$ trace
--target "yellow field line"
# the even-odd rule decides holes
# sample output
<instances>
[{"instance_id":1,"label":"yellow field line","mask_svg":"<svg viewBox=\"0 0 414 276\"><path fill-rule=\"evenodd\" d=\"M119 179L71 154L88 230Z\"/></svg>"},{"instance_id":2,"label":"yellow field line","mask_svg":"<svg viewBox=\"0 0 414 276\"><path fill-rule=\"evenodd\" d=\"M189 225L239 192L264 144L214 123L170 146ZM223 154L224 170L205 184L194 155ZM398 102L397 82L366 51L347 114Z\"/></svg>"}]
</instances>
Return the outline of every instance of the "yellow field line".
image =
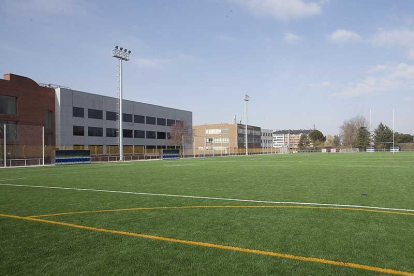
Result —
<instances>
[{"instance_id":1,"label":"yellow field line","mask_svg":"<svg viewBox=\"0 0 414 276\"><path fill-rule=\"evenodd\" d=\"M309 209L315 209L338 210L361 211L365 212L369 212L390 214L401 215L414 216L414 213L398 212L394 211L380 210L359 208L341 207L331 207L309 206L289 206L291 205L283 206L263 206L245 205L241 206L233 205L235 206L230 205L226 206L189 206L167 207L155 207L133 208L114 209L104 210L96 210L86 211L70 212L40 215L28 216L33 218L40 217L46 217L66 215L81 214L97 213L114 212L126 211L149 210L176 209L184 209L207 208L286 208Z\"/></svg>"},{"instance_id":2,"label":"yellow field line","mask_svg":"<svg viewBox=\"0 0 414 276\"><path fill-rule=\"evenodd\" d=\"M61 222L47 220L29 217L23 217L12 215L0 214L0 217L10 218L31 221L39 222L69 227L93 231L122 235L169 242L176 243L200 246L209 248L213 248L239 252L256 254L276 257L295 260L299 261L312 262L352 268L377 272L395 275L414 276L414 273L371 266L345 262L335 261L318 258L298 256L289 254L258 250L216 244L201 242L177 239L136 233L113 230L93 227Z\"/></svg>"}]
</instances>

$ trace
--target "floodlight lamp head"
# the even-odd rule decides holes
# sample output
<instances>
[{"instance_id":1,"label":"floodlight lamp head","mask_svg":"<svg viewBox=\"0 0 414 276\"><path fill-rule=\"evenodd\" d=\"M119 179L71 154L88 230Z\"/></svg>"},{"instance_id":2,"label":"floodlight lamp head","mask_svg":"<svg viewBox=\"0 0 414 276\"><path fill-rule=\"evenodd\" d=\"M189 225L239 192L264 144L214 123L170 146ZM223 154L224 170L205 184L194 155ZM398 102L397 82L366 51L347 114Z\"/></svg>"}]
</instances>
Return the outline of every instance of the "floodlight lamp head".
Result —
<instances>
[{"instance_id":1,"label":"floodlight lamp head","mask_svg":"<svg viewBox=\"0 0 414 276\"><path fill-rule=\"evenodd\" d=\"M118 46L116 46L115 49L118 49Z\"/></svg>"},{"instance_id":2,"label":"floodlight lamp head","mask_svg":"<svg viewBox=\"0 0 414 276\"><path fill-rule=\"evenodd\" d=\"M124 49L125 54L127 51L127 49Z\"/></svg>"},{"instance_id":3,"label":"floodlight lamp head","mask_svg":"<svg viewBox=\"0 0 414 276\"><path fill-rule=\"evenodd\" d=\"M129 49L128 54L131 54L131 50L130 51Z\"/></svg>"},{"instance_id":4,"label":"floodlight lamp head","mask_svg":"<svg viewBox=\"0 0 414 276\"><path fill-rule=\"evenodd\" d=\"M123 49L123 47L120 47L121 52Z\"/></svg>"},{"instance_id":5,"label":"floodlight lamp head","mask_svg":"<svg viewBox=\"0 0 414 276\"><path fill-rule=\"evenodd\" d=\"M249 101L249 95L246 94L244 99L245 101Z\"/></svg>"}]
</instances>

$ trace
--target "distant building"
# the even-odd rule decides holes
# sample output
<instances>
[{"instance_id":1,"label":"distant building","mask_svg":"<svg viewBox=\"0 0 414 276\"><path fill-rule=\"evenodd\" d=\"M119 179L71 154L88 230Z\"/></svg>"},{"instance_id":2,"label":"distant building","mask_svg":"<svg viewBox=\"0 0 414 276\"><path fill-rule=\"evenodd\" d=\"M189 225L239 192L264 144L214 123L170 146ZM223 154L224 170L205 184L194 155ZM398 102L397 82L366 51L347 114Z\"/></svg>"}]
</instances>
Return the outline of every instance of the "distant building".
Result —
<instances>
[{"instance_id":1,"label":"distant building","mask_svg":"<svg viewBox=\"0 0 414 276\"><path fill-rule=\"evenodd\" d=\"M288 129L290 130L277 130L273 132L273 144L275 148L282 148L297 149L299 146L300 135L304 134L308 135L312 130L298 129L300 130L292 130Z\"/></svg>"},{"instance_id":2,"label":"distant building","mask_svg":"<svg viewBox=\"0 0 414 276\"><path fill-rule=\"evenodd\" d=\"M91 150L92 154L118 154L118 131L117 98L94 94L63 88L56 88L56 145L58 148L75 149L82 149L87 148ZM124 153L129 154L143 153L152 150L151 151L175 147L169 145L168 141L170 136L171 126L178 122L183 122L190 127L192 126L192 112L188 111L139 102L123 100L123 131Z\"/></svg>"},{"instance_id":3,"label":"distant building","mask_svg":"<svg viewBox=\"0 0 414 276\"><path fill-rule=\"evenodd\" d=\"M262 129L261 132L261 148L272 148L273 146L273 130L267 129Z\"/></svg>"},{"instance_id":4,"label":"distant building","mask_svg":"<svg viewBox=\"0 0 414 276\"><path fill-rule=\"evenodd\" d=\"M193 129L195 154L230 154L245 153L245 125L234 123L232 124L224 123L218 124L209 124L194 126ZM261 128L256 126L248 126L248 148L253 151L261 148Z\"/></svg>"}]
</instances>

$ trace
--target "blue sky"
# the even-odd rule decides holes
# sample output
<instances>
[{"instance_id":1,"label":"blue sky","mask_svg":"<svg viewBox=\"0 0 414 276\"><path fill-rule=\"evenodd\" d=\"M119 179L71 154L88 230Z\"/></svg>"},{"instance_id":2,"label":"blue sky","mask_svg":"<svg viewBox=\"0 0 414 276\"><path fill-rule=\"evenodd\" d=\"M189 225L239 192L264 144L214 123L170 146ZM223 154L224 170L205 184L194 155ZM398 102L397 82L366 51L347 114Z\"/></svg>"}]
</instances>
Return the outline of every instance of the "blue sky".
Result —
<instances>
[{"instance_id":1,"label":"blue sky","mask_svg":"<svg viewBox=\"0 0 414 276\"><path fill-rule=\"evenodd\" d=\"M39 82L60 84L78 90L112 96L116 96L116 61L110 54L116 44L132 50L131 61L124 64L124 94L127 99L191 110L195 124L230 122L235 114L240 118L243 114L243 98L246 93L250 95L248 123L270 129L309 128L314 124L326 134L337 134L342 121L356 115L369 116L369 109L373 111L373 126L381 122L392 125L392 109L396 108L396 131L414 133L413 105L414 99L414 0L368 0L164 0L118 1L54 0L0 0L0 72L27 76Z\"/></svg>"}]
</instances>

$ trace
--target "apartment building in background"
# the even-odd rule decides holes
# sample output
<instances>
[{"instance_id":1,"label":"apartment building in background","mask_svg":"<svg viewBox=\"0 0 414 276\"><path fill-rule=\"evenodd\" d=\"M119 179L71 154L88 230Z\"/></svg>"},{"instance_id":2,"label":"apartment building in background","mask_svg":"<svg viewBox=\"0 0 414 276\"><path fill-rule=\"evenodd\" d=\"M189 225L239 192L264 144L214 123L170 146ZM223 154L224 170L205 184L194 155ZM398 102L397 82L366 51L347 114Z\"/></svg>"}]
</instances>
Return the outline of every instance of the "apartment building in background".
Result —
<instances>
[{"instance_id":1,"label":"apartment building in background","mask_svg":"<svg viewBox=\"0 0 414 276\"><path fill-rule=\"evenodd\" d=\"M245 125L236 123L228 124L230 123L221 123L219 124L212 124L198 125L193 127L193 134L194 150L195 154L236 154L245 152L246 139L245 138ZM252 152L256 149L261 149L261 127L253 126L248 125L248 147Z\"/></svg>"},{"instance_id":2,"label":"apartment building in background","mask_svg":"<svg viewBox=\"0 0 414 276\"><path fill-rule=\"evenodd\" d=\"M308 135L312 130L308 130L304 129L294 130L289 129L287 130L277 130L273 132L273 144L275 148L281 148L298 149L299 147L299 143L300 137L303 133L304 134Z\"/></svg>"},{"instance_id":3,"label":"apartment building in background","mask_svg":"<svg viewBox=\"0 0 414 276\"><path fill-rule=\"evenodd\" d=\"M272 148L273 146L273 130L267 129L261 129L261 148Z\"/></svg>"}]
</instances>

